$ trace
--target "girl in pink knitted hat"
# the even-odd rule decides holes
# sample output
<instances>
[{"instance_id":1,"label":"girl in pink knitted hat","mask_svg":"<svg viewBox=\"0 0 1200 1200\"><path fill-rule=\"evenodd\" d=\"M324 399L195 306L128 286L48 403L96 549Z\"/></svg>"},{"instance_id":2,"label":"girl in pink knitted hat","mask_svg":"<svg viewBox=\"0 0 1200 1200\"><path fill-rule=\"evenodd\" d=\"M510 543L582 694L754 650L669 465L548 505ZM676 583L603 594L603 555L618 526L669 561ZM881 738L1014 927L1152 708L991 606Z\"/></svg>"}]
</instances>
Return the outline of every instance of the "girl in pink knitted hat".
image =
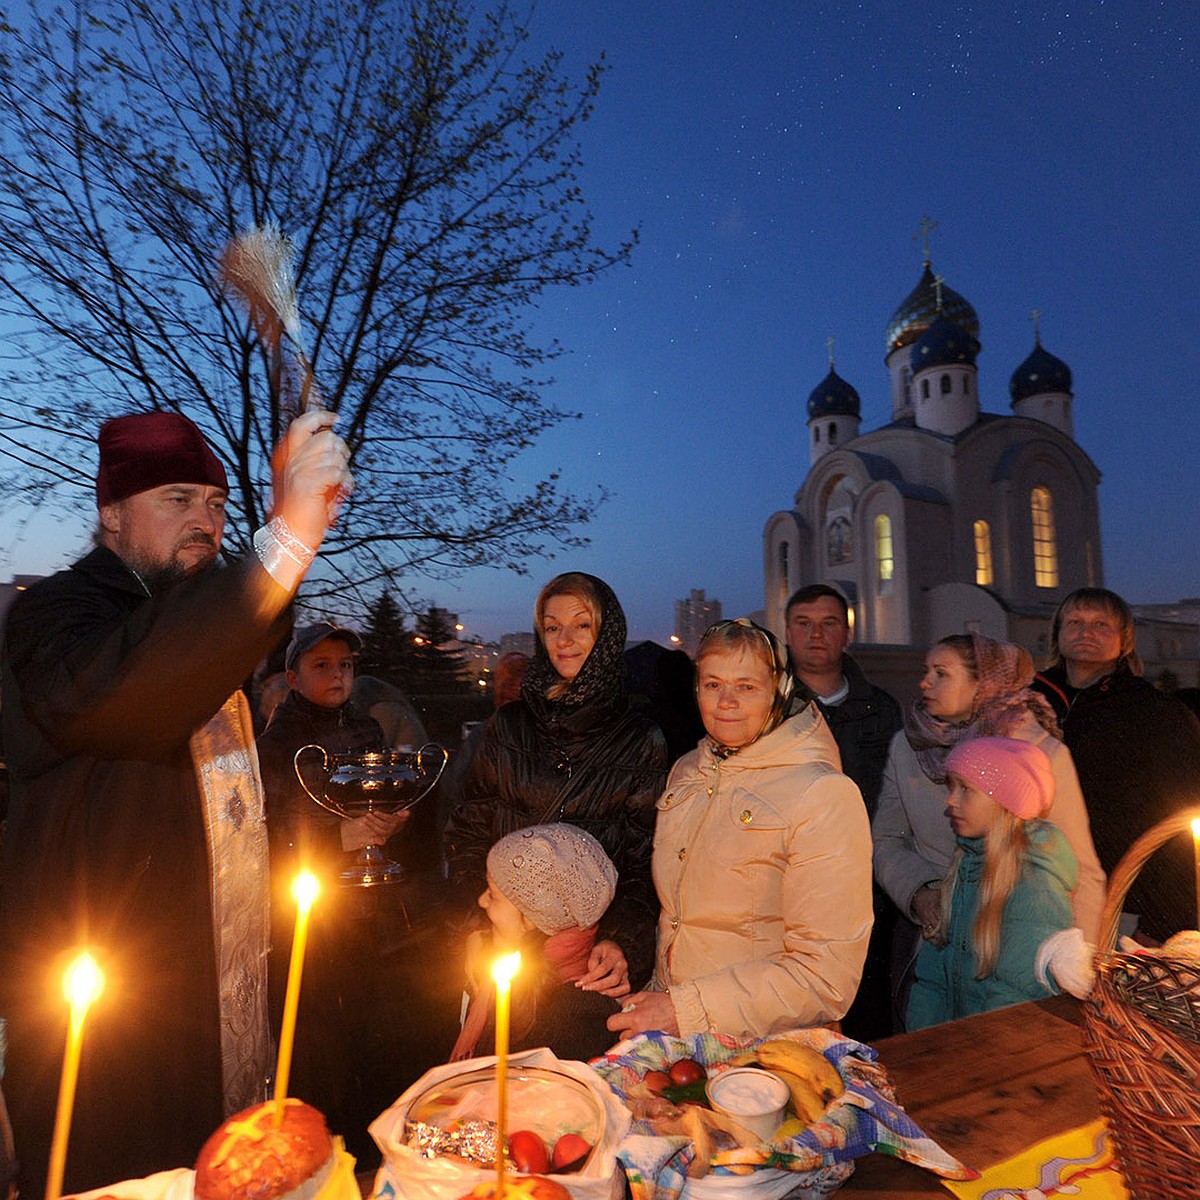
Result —
<instances>
[{"instance_id":1,"label":"girl in pink knitted hat","mask_svg":"<svg viewBox=\"0 0 1200 1200\"><path fill-rule=\"evenodd\" d=\"M1072 926L1071 893L1078 877L1076 859L1064 835L1044 818L1054 800L1054 778L1048 757L1038 746L1011 738L985 737L959 742L946 757L945 768L950 788L946 811L957 844L948 875L941 885L942 911L938 933L922 945L907 1011L906 1028L916 1029L1051 994L1056 988L1039 981L1036 963L1039 946L1053 934Z\"/></svg>"}]
</instances>

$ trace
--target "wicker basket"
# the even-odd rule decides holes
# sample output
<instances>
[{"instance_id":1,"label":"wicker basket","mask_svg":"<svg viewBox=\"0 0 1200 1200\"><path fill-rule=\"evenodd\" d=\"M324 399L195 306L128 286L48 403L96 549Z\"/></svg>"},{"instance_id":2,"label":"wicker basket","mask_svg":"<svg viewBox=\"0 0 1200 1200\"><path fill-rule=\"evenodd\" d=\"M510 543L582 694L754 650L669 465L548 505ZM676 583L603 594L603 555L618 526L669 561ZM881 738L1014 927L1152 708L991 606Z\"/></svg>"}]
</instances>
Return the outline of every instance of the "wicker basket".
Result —
<instances>
[{"instance_id":1,"label":"wicker basket","mask_svg":"<svg viewBox=\"0 0 1200 1200\"><path fill-rule=\"evenodd\" d=\"M1095 988L1084 1006L1083 1041L1097 1086L1101 1110L1109 1125L1118 1162L1134 1200L1172 1200L1197 1194L1200 1161L1200 963L1192 960L1123 953L1115 950L1120 912L1129 888L1152 853L1200 818L1200 807L1159 822L1132 845L1111 876L1101 927Z\"/></svg>"}]
</instances>

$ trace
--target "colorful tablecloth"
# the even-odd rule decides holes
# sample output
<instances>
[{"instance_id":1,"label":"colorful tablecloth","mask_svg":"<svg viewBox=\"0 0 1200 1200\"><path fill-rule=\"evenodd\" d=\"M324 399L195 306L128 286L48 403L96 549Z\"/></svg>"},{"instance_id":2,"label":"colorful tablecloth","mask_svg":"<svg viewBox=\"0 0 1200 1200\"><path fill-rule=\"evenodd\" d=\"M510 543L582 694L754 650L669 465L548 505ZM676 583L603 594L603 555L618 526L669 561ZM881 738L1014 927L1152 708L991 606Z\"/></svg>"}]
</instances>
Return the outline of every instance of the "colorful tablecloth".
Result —
<instances>
[{"instance_id":1,"label":"colorful tablecloth","mask_svg":"<svg viewBox=\"0 0 1200 1200\"><path fill-rule=\"evenodd\" d=\"M689 1139L653 1136L653 1130L636 1121L616 1153L625 1168L634 1200L678 1200L679 1194L708 1193L721 1178L729 1185L740 1175L742 1187L732 1187L731 1194L767 1194L769 1178L777 1184L778 1195L828 1195L853 1172L854 1159L874 1151L902 1159L949 1178L969 1178L975 1175L924 1133L896 1103L889 1078L872 1047L819 1028L792 1031L788 1034L824 1054L839 1070L847 1089L817 1122L792 1139L715 1154L710 1175L701 1181L687 1179L694 1149ZM758 1044L716 1035L697 1035L681 1039L650 1032L620 1044L591 1064L621 1098L649 1069L662 1069L680 1058L693 1058L707 1066L729 1062L738 1052Z\"/></svg>"}]
</instances>

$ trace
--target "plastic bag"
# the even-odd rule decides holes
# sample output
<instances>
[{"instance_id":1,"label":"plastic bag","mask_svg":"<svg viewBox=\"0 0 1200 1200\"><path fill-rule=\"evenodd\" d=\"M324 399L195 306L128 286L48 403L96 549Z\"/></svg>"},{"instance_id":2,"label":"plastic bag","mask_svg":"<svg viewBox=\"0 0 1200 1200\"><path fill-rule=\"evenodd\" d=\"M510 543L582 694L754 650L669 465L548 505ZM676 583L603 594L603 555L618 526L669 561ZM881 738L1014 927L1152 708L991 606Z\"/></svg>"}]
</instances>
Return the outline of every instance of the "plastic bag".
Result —
<instances>
[{"instance_id":1,"label":"plastic bag","mask_svg":"<svg viewBox=\"0 0 1200 1200\"><path fill-rule=\"evenodd\" d=\"M401 1196L406 1200L459 1200L476 1185L495 1179L493 1170L450 1157L426 1158L406 1145L406 1126L412 1105L440 1085L496 1064L494 1055L445 1065L430 1070L406 1090L397 1101L370 1125L369 1131L383 1155L373 1194L379 1200ZM624 1103L592 1068L581 1062L559 1060L549 1049L541 1048L509 1056L509 1077L524 1067L545 1068L569 1077L587 1089L601 1115L599 1136L582 1171L553 1177L579 1200L619 1200L625 1184L615 1153L629 1128L630 1116ZM510 1107L508 1131L516 1129Z\"/></svg>"}]
</instances>

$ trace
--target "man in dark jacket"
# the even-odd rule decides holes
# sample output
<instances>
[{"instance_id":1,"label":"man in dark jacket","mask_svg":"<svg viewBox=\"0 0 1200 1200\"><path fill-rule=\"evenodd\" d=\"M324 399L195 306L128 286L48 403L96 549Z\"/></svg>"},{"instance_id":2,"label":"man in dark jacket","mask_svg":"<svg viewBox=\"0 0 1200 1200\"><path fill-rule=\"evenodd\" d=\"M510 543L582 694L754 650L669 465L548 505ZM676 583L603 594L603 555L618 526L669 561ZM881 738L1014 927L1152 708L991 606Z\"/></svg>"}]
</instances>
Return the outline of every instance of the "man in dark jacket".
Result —
<instances>
[{"instance_id":1,"label":"man in dark jacket","mask_svg":"<svg viewBox=\"0 0 1200 1200\"><path fill-rule=\"evenodd\" d=\"M790 598L785 610L786 639L797 683L797 693L813 701L827 721L841 754L843 771L858 785L870 818L874 815L890 742L903 723L899 706L890 694L869 682L846 648L850 639L848 604L840 592L826 584L814 584L799 589ZM843 1020L844 1031L866 1042L892 1032L889 990L891 934L897 910L877 884L874 888L875 921L857 997Z\"/></svg>"},{"instance_id":2,"label":"man in dark jacket","mask_svg":"<svg viewBox=\"0 0 1200 1200\"><path fill-rule=\"evenodd\" d=\"M791 596L785 609L786 639L799 693L814 701L832 730L842 756L842 769L860 788L869 816L873 817L892 736L903 726L899 706L889 693L870 683L846 649L850 639L847 600L830 585L816 584L801 588Z\"/></svg>"},{"instance_id":3,"label":"man in dark jacket","mask_svg":"<svg viewBox=\"0 0 1200 1200\"><path fill-rule=\"evenodd\" d=\"M1080 588L1063 599L1052 621L1053 665L1036 677L1033 685L1054 707L1073 758L1088 811L1094 845L1105 873L1110 874L1135 839L1163 818L1198 802L1200 795L1200 724L1185 706L1155 688L1141 676L1132 610L1118 594L1101 588ZM1182 836L1152 856L1135 881L1125 902L1125 911L1139 916L1138 933L1158 942L1181 929L1193 929L1197 920L1192 840Z\"/></svg>"},{"instance_id":4,"label":"man in dark jacket","mask_svg":"<svg viewBox=\"0 0 1200 1200\"><path fill-rule=\"evenodd\" d=\"M64 1191L91 1189L164 1168L188 1165L225 1113L264 1097L271 1064L265 1005L266 849L249 711L239 685L284 633L289 602L321 542L349 479L345 444L332 432L333 414L312 412L295 421L276 453L275 516L255 537L256 555L218 570L227 486L224 470L195 425L178 414L158 412L116 418L100 429L97 548L80 561L21 594L9 614L4 647L2 719L12 789L0 892L0 1011L9 1021L6 1085L25 1195L38 1195L44 1185L65 1036L64 965L82 944L89 944L107 975L106 991L90 1010L79 1075Z\"/></svg>"}]
</instances>

